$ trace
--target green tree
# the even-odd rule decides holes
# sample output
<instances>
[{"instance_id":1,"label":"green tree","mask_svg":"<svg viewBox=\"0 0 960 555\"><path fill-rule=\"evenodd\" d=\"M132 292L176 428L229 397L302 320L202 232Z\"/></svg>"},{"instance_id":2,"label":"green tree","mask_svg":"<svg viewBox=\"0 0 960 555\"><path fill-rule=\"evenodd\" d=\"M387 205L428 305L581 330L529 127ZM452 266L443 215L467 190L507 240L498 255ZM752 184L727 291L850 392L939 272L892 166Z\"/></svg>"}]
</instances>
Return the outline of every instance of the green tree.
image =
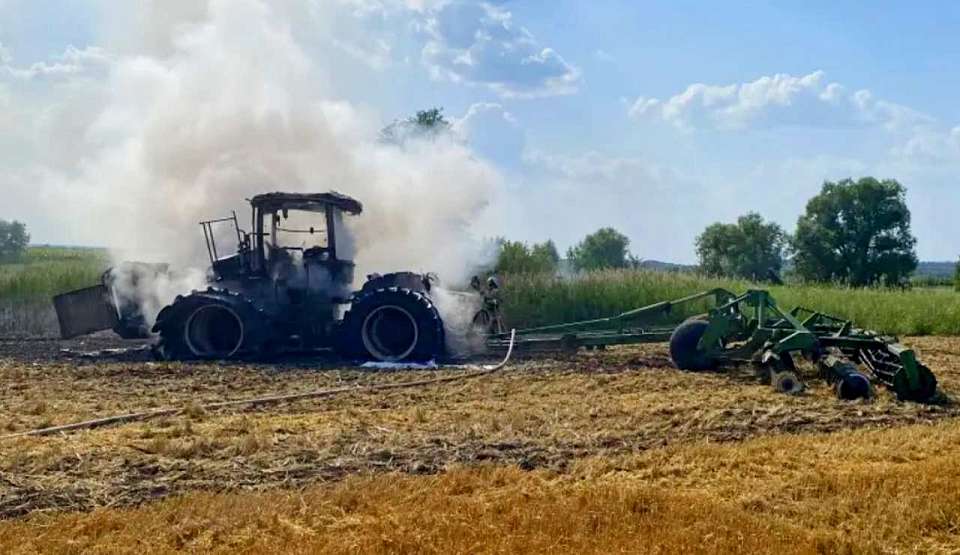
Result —
<instances>
[{"instance_id":1,"label":"green tree","mask_svg":"<svg viewBox=\"0 0 960 555\"><path fill-rule=\"evenodd\" d=\"M30 239L25 224L21 222L0 220L0 259L8 260L19 258L25 251Z\"/></svg>"},{"instance_id":2,"label":"green tree","mask_svg":"<svg viewBox=\"0 0 960 555\"><path fill-rule=\"evenodd\" d=\"M578 244L570 248L567 253L567 257L575 269L580 271L609 268L625 268L630 264L632 259L628 253L629 239L624 235L612 228L606 227L588 235Z\"/></svg>"},{"instance_id":3,"label":"green tree","mask_svg":"<svg viewBox=\"0 0 960 555\"><path fill-rule=\"evenodd\" d=\"M778 224L764 221L758 213L749 213L738 218L735 224L714 223L706 228L703 233L696 238L696 248L701 270L708 274L755 279L767 279L771 273L779 274L783 265L784 253L788 243L787 235Z\"/></svg>"},{"instance_id":4,"label":"green tree","mask_svg":"<svg viewBox=\"0 0 960 555\"><path fill-rule=\"evenodd\" d=\"M498 239L499 250L496 273L555 273L557 269L559 258L554 244L551 240L530 246L523 242Z\"/></svg>"},{"instance_id":5,"label":"green tree","mask_svg":"<svg viewBox=\"0 0 960 555\"><path fill-rule=\"evenodd\" d=\"M836 182L825 182L820 193L808 202L805 213L800 216L793 242L795 272L804 279L818 281L839 281L858 286L880 283L900 284L917 268L918 260L914 250L916 241L910 230L910 212L905 203L905 188L895 180L878 180L869 176L855 181L847 179Z\"/></svg>"},{"instance_id":6,"label":"green tree","mask_svg":"<svg viewBox=\"0 0 960 555\"><path fill-rule=\"evenodd\" d=\"M434 108L417 111L415 115L402 120L395 121L381 130L380 135L381 141L396 144L402 144L411 138L426 139L432 139L449 131L451 125L443 115L443 108Z\"/></svg>"},{"instance_id":7,"label":"green tree","mask_svg":"<svg viewBox=\"0 0 960 555\"><path fill-rule=\"evenodd\" d=\"M960 261L959 259L955 266L954 275L954 286L957 291L960 291Z\"/></svg>"},{"instance_id":8,"label":"green tree","mask_svg":"<svg viewBox=\"0 0 960 555\"><path fill-rule=\"evenodd\" d=\"M552 240L547 240L546 242L532 245L530 253L536 264L547 269L546 271L555 272L559 264L560 257L556 247Z\"/></svg>"}]
</instances>

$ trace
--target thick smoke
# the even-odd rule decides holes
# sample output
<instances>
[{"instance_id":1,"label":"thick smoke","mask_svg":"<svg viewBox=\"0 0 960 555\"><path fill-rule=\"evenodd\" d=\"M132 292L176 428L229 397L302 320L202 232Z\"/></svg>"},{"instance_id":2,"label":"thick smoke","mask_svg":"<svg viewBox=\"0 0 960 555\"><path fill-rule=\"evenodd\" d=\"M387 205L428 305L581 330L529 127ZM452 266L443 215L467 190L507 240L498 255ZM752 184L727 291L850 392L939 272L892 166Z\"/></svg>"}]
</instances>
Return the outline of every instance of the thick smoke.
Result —
<instances>
[{"instance_id":1,"label":"thick smoke","mask_svg":"<svg viewBox=\"0 0 960 555\"><path fill-rule=\"evenodd\" d=\"M322 54L299 43L296 29L308 11L310 20L322 22L326 8L289 2L229 1L147 3L113 19L113 33L101 53L106 60L102 80L84 84L84 93L51 115L50 128L73 134L56 140L73 146L78 164L68 169L46 168L39 172L65 223L91 236L91 226L120 260L164 261L181 268L205 266L207 255L198 221L237 213L243 227L249 228L249 208L243 199L266 191L317 192L336 190L360 199L366 209L360 217L347 217L358 275L404 269L437 272L446 283L465 281L483 253L470 228L498 187L499 177L490 166L474 158L466 145L443 137L396 146L377 142L377 131L386 118L330 91L331 73ZM235 245L220 238L221 254Z\"/></svg>"}]
</instances>

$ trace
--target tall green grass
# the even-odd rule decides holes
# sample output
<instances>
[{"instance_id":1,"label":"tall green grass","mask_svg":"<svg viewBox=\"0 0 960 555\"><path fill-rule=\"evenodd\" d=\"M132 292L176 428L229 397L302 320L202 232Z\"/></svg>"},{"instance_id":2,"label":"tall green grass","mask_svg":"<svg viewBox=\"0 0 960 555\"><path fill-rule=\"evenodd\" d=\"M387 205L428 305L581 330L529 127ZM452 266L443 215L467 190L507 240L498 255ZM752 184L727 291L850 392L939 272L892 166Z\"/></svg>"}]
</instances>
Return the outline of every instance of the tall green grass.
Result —
<instances>
[{"instance_id":1,"label":"tall green grass","mask_svg":"<svg viewBox=\"0 0 960 555\"><path fill-rule=\"evenodd\" d=\"M628 309L677 298L716 287L722 287L737 293L750 288L768 288L780 307L787 310L799 305L853 320L857 325L886 333L906 335L960 335L960 294L949 288L917 288L902 290L871 288L850 288L831 285L800 285L770 286L753 284L746 281L708 278L696 275L637 270L613 270L590 273L569 279L560 279L543 275L516 275L503 277L502 298L507 325L523 328L613 315ZM703 305L675 314L676 320L703 310Z\"/></svg>"},{"instance_id":2,"label":"tall green grass","mask_svg":"<svg viewBox=\"0 0 960 555\"><path fill-rule=\"evenodd\" d=\"M17 261L0 264L0 301L25 301L41 299L48 299L55 294L99 283L100 276L108 264L106 252L100 249L62 247L30 247L22 258Z\"/></svg>"},{"instance_id":3,"label":"tall green grass","mask_svg":"<svg viewBox=\"0 0 960 555\"><path fill-rule=\"evenodd\" d=\"M906 335L960 335L960 294L949 287L919 287L903 290L875 288L850 288L832 285L802 285L766 286L739 280L709 278L687 273L672 273L644 270L612 270L589 273L565 280L546 275L507 275L502 278L502 295L505 315L508 325L521 328L609 316L629 309L676 298L716 287L723 287L736 293L757 287L769 289L781 308L789 309L799 305L851 319L859 325L887 333ZM49 299L55 294L99 283L100 276L109 263L106 251L99 249L56 247L31 247L21 261L0 264L0 330L24 330L23 317L37 311L36 323L25 326L36 333L55 324ZM674 314L676 320L704 310L705 303Z\"/></svg>"},{"instance_id":4,"label":"tall green grass","mask_svg":"<svg viewBox=\"0 0 960 555\"><path fill-rule=\"evenodd\" d=\"M108 264L107 251L100 249L61 247L30 247L19 260L0 263L0 334L5 336L44 335L56 333L57 323L50 297L60 293L99 283L100 277Z\"/></svg>"}]
</instances>

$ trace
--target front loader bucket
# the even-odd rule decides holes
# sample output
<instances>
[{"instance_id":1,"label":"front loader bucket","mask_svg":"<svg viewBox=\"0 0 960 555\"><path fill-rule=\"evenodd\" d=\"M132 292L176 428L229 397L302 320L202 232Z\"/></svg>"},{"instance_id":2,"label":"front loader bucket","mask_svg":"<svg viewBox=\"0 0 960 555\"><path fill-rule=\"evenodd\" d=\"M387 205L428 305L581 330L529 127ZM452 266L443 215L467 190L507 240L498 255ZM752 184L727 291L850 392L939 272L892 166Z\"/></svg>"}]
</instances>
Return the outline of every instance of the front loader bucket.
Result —
<instances>
[{"instance_id":1,"label":"front loader bucket","mask_svg":"<svg viewBox=\"0 0 960 555\"><path fill-rule=\"evenodd\" d=\"M113 329L119 322L118 312L109 289L103 284L58 295L53 298L54 307L57 313L61 335L62 339L67 339L102 330Z\"/></svg>"}]
</instances>

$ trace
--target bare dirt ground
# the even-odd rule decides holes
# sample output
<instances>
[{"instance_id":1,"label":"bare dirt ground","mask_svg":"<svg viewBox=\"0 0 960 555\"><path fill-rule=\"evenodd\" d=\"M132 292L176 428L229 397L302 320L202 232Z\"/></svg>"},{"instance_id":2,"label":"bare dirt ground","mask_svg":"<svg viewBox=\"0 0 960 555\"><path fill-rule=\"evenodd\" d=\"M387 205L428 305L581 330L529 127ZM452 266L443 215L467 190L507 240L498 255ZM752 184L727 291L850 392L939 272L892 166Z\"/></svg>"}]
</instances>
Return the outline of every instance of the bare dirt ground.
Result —
<instances>
[{"instance_id":1,"label":"bare dirt ground","mask_svg":"<svg viewBox=\"0 0 960 555\"><path fill-rule=\"evenodd\" d=\"M9 434L36 428L145 409L176 406L187 408L178 416L55 436L0 439L0 519L47 512L136 505L151 499L195 491L238 491L283 489L393 471L409 475L431 474L484 462L562 474L583 460L614 460L664 447L731 442L776 435L894 427L935 422L959 415L956 404L926 405L898 402L882 389L873 401L839 402L826 385L810 376L807 393L788 398L756 380L749 369L732 368L720 373L690 374L672 368L664 345L650 345L517 360L499 373L475 379L422 388L375 392L355 392L330 398L207 413L198 406L205 403L358 384L398 382L467 372L461 368L420 371L376 371L337 367L335 360L299 359L281 364L190 364L153 362L144 350L87 359L75 354L116 346L113 339L95 338L82 342L34 341L0 342L0 433ZM947 395L960 391L960 338L906 338L935 373Z\"/></svg>"}]
</instances>

